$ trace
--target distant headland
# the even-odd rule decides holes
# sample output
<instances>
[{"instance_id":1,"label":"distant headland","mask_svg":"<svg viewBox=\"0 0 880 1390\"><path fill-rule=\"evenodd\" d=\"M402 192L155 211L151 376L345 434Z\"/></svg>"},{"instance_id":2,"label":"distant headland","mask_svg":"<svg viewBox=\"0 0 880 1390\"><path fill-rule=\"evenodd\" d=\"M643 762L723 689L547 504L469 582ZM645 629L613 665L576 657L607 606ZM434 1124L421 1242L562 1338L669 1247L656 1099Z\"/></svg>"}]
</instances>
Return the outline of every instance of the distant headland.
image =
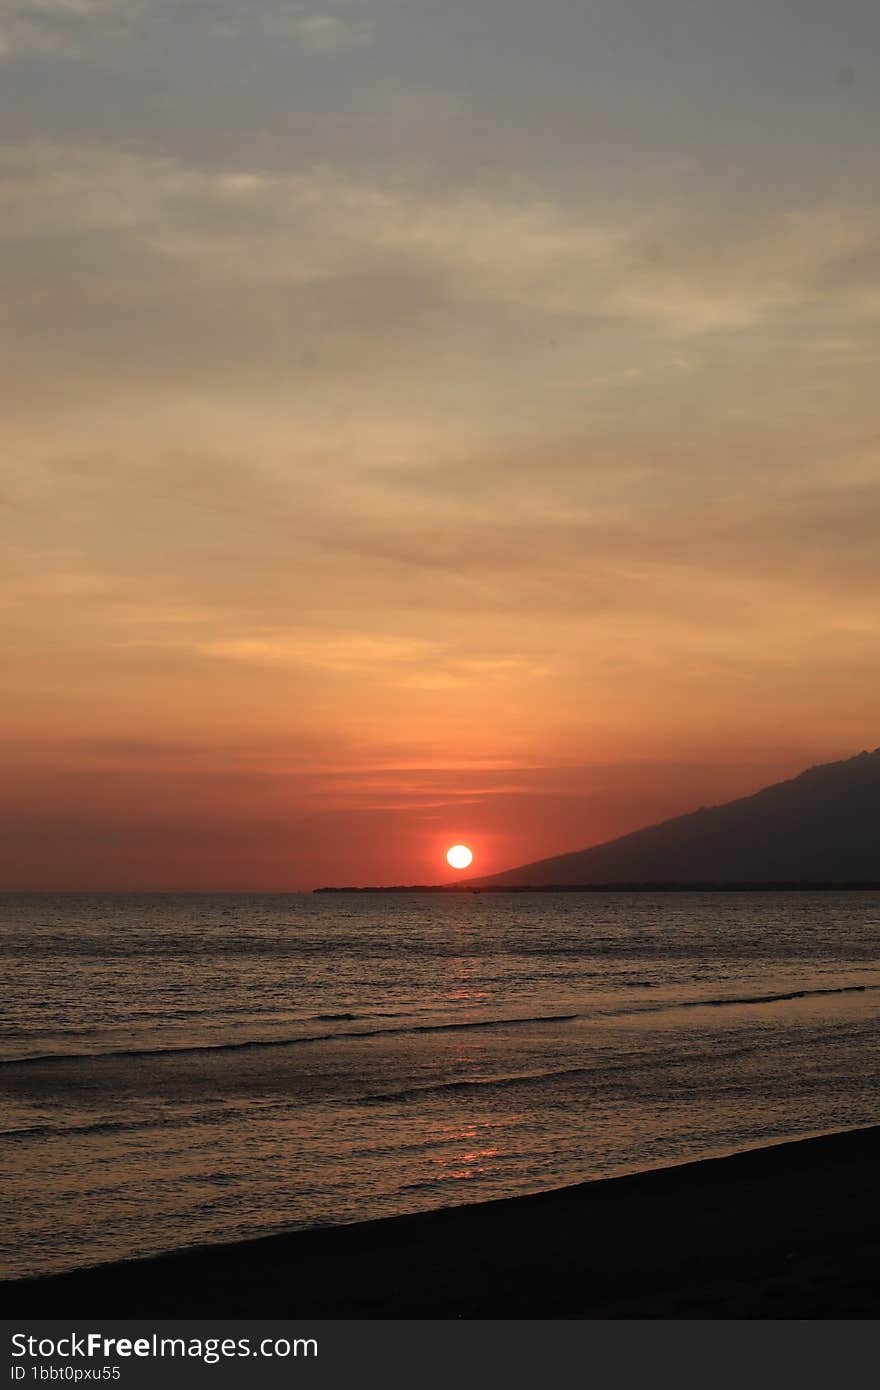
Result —
<instances>
[{"instance_id":1,"label":"distant headland","mask_svg":"<svg viewBox=\"0 0 880 1390\"><path fill-rule=\"evenodd\" d=\"M813 892L836 891L880 891L880 879L860 882L815 881L700 882L596 883L578 884L526 884L518 885L490 884L482 886L466 883L422 885L323 886L313 889L313 893L406 894L418 893L422 894L435 893L459 895L493 893L602 893L665 892Z\"/></svg>"},{"instance_id":2,"label":"distant headland","mask_svg":"<svg viewBox=\"0 0 880 1390\"><path fill-rule=\"evenodd\" d=\"M534 862L482 878L476 877L440 885L392 885L379 887L315 890L377 892L460 892L785 891L874 890L880 889L880 748L842 761L812 767L792 779L722 805L703 808L636 831L594 847Z\"/></svg>"}]
</instances>

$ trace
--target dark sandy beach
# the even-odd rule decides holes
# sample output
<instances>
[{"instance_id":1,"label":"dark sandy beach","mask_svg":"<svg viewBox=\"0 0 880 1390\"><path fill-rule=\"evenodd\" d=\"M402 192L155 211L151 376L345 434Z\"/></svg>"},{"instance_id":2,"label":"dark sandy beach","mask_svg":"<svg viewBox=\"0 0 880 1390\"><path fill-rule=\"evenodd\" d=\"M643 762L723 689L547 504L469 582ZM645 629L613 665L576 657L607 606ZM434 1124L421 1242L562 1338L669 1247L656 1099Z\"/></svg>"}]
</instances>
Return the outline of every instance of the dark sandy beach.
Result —
<instances>
[{"instance_id":1,"label":"dark sandy beach","mask_svg":"<svg viewBox=\"0 0 880 1390\"><path fill-rule=\"evenodd\" d=\"M878 1314L880 1126L528 1196L329 1229L295 1233L0 1285L4 1316L186 1316L690 1318L866 1318Z\"/></svg>"}]
</instances>

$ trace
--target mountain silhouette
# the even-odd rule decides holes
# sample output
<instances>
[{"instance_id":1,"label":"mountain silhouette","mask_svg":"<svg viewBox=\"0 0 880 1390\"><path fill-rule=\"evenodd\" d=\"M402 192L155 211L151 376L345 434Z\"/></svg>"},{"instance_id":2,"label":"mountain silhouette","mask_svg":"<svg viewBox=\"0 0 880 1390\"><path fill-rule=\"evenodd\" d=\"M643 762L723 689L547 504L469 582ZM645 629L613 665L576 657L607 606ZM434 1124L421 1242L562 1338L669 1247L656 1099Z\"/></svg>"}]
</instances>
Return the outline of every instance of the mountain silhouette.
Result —
<instances>
[{"instance_id":1,"label":"mountain silhouette","mask_svg":"<svg viewBox=\"0 0 880 1390\"><path fill-rule=\"evenodd\" d=\"M843 761L811 767L793 779L766 787L752 795L670 819L587 849L548 858L487 877L467 880L467 887L513 887L584 884L843 883L880 882L880 748Z\"/></svg>"}]
</instances>

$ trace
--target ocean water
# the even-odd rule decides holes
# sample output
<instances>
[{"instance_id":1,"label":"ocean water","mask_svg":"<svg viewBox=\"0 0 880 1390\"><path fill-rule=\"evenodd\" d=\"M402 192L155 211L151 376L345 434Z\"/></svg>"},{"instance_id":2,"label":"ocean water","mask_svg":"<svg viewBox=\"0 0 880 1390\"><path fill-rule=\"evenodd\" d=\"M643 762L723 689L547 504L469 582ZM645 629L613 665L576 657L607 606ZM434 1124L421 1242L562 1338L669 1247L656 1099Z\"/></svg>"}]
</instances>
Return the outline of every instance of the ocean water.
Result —
<instances>
[{"instance_id":1,"label":"ocean water","mask_svg":"<svg viewBox=\"0 0 880 1390\"><path fill-rule=\"evenodd\" d=\"M170 896L6 895L0 899L0 952L6 987L0 1039L0 1181L6 1213L0 1226L0 1274L16 1277L175 1248L513 1195L880 1120L880 893L582 894Z\"/></svg>"}]
</instances>

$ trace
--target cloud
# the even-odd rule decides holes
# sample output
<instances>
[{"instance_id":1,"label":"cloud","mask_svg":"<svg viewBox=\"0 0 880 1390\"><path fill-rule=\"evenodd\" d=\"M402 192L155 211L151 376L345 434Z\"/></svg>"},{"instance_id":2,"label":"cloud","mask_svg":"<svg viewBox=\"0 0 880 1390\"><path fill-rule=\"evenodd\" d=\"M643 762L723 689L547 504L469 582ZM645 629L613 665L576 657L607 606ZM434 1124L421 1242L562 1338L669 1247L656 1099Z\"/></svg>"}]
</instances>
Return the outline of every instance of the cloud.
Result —
<instances>
[{"instance_id":1,"label":"cloud","mask_svg":"<svg viewBox=\"0 0 880 1390\"><path fill-rule=\"evenodd\" d=\"M320 55L342 53L370 46L374 39L374 22L370 18L354 20L331 14L304 14L290 19L287 26L306 52Z\"/></svg>"},{"instance_id":2,"label":"cloud","mask_svg":"<svg viewBox=\"0 0 880 1390\"><path fill-rule=\"evenodd\" d=\"M59 59L81 58L87 51L91 40L96 34L119 33L125 31L143 7L143 0L0 0L0 58L20 53Z\"/></svg>"},{"instance_id":3,"label":"cloud","mask_svg":"<svg viewBox=\"0 0 880 1390\"><path fill-rule=\"evenodd\" d=\"M332 672L355 673L361 676L391 668L423 665L437 655L437 644L422 639L385 637L353 632L284 629L276 633L257 637L252 636L203 643L198 646L199 653L208 657L264 666L311 667Z\"/></svg>"},{"instance_id":4,"label":"cloud","mask_svg":"<svg viewBox=\"0 0 880 1390\"><path fill-rule=\"evenodd\" d=\"M464 695L483 714L498 703L519 728L535 691L558 677L571 725L585 681L613 701L645 671L655 681L726 680L729 693L743 673L815 664L815 630L829 634L842 667L871 630L870 527L876 456L867 443L874 376L860 408L854 362L879 224L869 209L854 205L748 216L716 237L710 224L647 209L614 218L548 198L428 186L414 177L359 178L339 169L210 168L137 149L41 143L0 151L0 264L7 331L4 489L14 510L6 594L17 632L51 652L88 650L95 680L110 668L135 682L159 668L242 690L253 680L275 689L301 679L317 710L345 686L373 692L355 718L383 720L378 692L398 700L401 725ZM850 412L801 413L829 384L853 404ZM847 349L839 367L811 345L836 341L845 326Z\"/></svg>"},{"instance_id":5,"label":"cloud","mask_svg":"<svg viewBox=\"0 0 880 1390\"><path fill-rule=\"evenodd\" d=\"M150 262L175 291L175 273L213 282L218 295L244 289L339 295L360 315L373 312L370 295L378 296L386 323L403 313L484 311L526 313L565 325L615 322L661 331L675 340L760 327L801 311L851 312L869 319L880 313L874 282L880 247L880 217L875 210L852 206L804 208L776 215L744 214L734 223L643 211L616 219L538 197L428 190L394 178L379 182L323 167L281 173L255 168L215 170L128 149L34 144L0 150L5 187L0 206L3 232L61 237L75 251L78 237L113 238L115 253ZM319 15L293 20L317 35L338 32Z\"/></svg>"},{"instance_id":6,"label":"cloud","mask_svg":"<svg viewBox=\"0 0 880 1390\"><path fill-rule=\"evenodd\" d=\"M125 37L144 36L167 24L193 26L206 38L239 41L263 37L310 55L323 56L349 52L372 45L375 35L375 17L371 14L339 14L281 0L215 0L207 7L195 0L105 0L0 0L0 58L21 54L68 60L86 57L94 46Z\"/></svg>"}]
</instances>

